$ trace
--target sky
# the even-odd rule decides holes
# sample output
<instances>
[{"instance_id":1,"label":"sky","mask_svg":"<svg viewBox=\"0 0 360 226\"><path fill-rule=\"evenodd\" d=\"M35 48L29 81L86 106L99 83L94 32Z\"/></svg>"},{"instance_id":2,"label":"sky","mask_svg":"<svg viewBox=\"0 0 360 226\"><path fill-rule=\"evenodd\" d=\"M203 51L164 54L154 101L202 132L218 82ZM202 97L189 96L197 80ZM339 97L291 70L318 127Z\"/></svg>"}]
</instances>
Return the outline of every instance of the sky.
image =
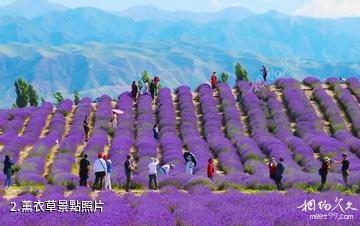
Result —
<instances>
[{"instance_id":1,"label":"sky","mask_svg":"<svg viewBox=\"0 0 360 226\"><path fill-rule=\"evenodd\" d=\"M90 6L108 10L120 11L129 7L139 5L152 5L159 8L173 11L178 10L189 10L199 12L217 11L227 7L240 6L247 8L255 12L260 13L274 9L283 13L294 15L302 15L316 17L332 17L355 16L360 16L360 0L48 0L70 7L77 7ZM15 0L0 0L0 5L7 5Z\"/></svg>"}]
</instances>

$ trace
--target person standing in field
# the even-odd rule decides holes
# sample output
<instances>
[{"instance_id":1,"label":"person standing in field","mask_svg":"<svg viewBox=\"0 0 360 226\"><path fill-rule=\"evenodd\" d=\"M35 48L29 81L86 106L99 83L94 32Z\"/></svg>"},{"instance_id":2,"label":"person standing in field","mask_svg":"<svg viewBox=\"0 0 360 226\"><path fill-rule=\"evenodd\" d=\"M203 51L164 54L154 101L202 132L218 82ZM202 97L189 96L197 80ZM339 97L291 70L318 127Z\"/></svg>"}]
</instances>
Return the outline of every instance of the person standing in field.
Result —
<instances>
[{"instance_id":1,"label":"person standing in field","mask_svg":"<svg viewBox=\"0 0 360 226\"><path fill-rule=\"evenodd\" d=\"M118 125L117 114L114 112L112 116L111 122L111 126L114 131L116 129Z\"/></svg>"},{"instance_id":2,"label":"person standing in field","mask_svg":"<svg viewBox=\"0 0 360 226\"><path fill-rule=\"evenodd\" d=\"M104 161L103 156L100 152L98 155L98 158L95 160L94 165L95 181L93 185L93 190L102 190L103 186L103 180L106 174L107 169L105 159Z\"/></svg>"},{"instance_id":3,"label":"person standing in field","mask_svg":"<svg viewBox=\"0 0 360 226\"><path fill-rule=\"evenodd\" d=\"M171 171L175 168L175 165L173 164L166 164L162 166L161 167L159 171L160 175L168 175L170 172Z\"/></svg>"},{"instance_id":4,"label":"person standing in field","mask_svg":"<svg viewBox=\"0 0 360 226\"><path fill-rule=\"evenodd\" d=\"M214 179L215 171L215 167L212 159L210 158L208 161L207 173L208 177L209 178L214 182L215 182Z\"/></svg>"},{"instance_id":5,"label":"person standing in field","mask_svg":"<svg viewBox=\"0 0 360 226\"><path fill-rule=\"evenodd\" d=\"M151 80L149 87L151 96L154 100L155 97L155 84L153 80Z\"/></svg>"},{"instance_id":6,"label":"person standing in field","mask_svg":"<svg viewBox=\"0 0 360 226\"><path fill-rule=\"evenodd\" d=\"M107 169L105 177L105 189L110 189L110 190L112 189L111 182L112 166L112 161L110 159L110 155L108 155L105 157Z\"/></svg>"},{"instance_id":7,"label":"person standing in field","mask_svg":"<svg viewBox=\"0 0 360 226\"><path fill-rule=\"evenodd\" d=\"M268 165L270 178L275 181L276 173L276 164L277 164L275 160L275 158L271 158L271 159Z\"/></svg>"},{"instance_id":8,"label":"person standing in field","mask_svg":"<svg viewBox=\"0 0 360 226\"><path fill-rule=\"evenodd\" d=\"M197 164L197 160L194 154L188 151L186 151L183 156L186 163L185 166L185 174L189 175L193 175L193 171Z\"/></svg>"},{"instance_id":9,"label":"person standing in field","mask_svg":"<svg viewBox=\"0 0 360 226\"><path fill-rule=\"evenodd\" d=\"M346 187L349 188L350 186L348 180L349 175L350 173L349 169L350 167L350 163L348 159L347 158L347 154L346 153L342 154L342 156L343 160L341 161L336 161L336 163L341 163L342 165L341 169L344 182Z\"/></svg>"},{"instance_id":10,"label":"person standing in field","mask_svg":"<svg viewBox=\"0 0 360 226\"><path fill-rule=\"evenodd\" d=\"M210 80L212 89L215 90L217 86L218 81L216 73L217 72L213 72L213 73Z\"/></svg>"},{"instance_id":11,"label":"person standing in field","mask_svg":"<svg viewBox=\"0 0 360 226\"><path fill-rule=\"evenodd\" d=\"M153 135L156 140L159 140L160 138L158 125L156 123L153 127Z\"/></svg>"},{"instance_id":12,"label":"person standing in field","mask_svg":"<svg viewBox=\"0 0 360 226\"><path fill-rule=\"evenodd\" d=\"M88 186L87 181L87 180L89 177L90 167L90 163L88 159L87 160L88 156L89 155L85 154L84 155L80 162L79 172L80 180L80 186Z\"/></svg>"},{"instance_id":13,"label":"person standing in field","mask_svg":"<svg viewBox=\"0 0 360 226\"><path fill-rule=\"evenodd\" d=\"M83 126L85 134L85 142L87 142L89 138L89 129L88 118L86 115L83 122Z\"/></svg>"},{"instance_id":14,"label":"person standing in field","mask_svg":"<svg viewBox=\"0 0 360 226\"><path fill-rule=\"evenodd\" d=\"M266 66L264 65L263 65L261 70L263 78L264 81L267 82L268 70Z\"/></svg>"},{"instance_id":15,"label":"person standing in field","mask_svg":"<svg viewBox=\"0 0 360 226\"><path fill-rule=\"evenodd\" d=\"M138 86L136 82L137 81L133 81L132 85L131 96L134 101L136 101L138 92Z\"/></svg>"},{"instance_id":16,"label":"person standing in field","mask_svg":"<svg viewBox=\"0 0 360 226\"><path fill-rule=\"evenodd\" d=\"M285 168L283 164L283 160L284 161L281 157L279 160L279 162L276 166L275 180L277 187L277 188L279 191L283 191L284 189L282 183L282 179Z\"/></svg>"},{"instance_id":17,"label":"person standing in field","mask_svg":"<svg viewBox=\"0 0 360 226\"><path fill-rule=\"evenodd\" d=\"M11 185L11 178L14 173L14 169L13 171L12 167L14 164L14 163L11 159L9 155L6 155L5 158L4 162L4 166L3 171L6 176L5 185L5 187L10 187Z\"/></svg>"},{"instance_id":18,"label":"person standing in field","mask_svg":"<svg viewBox=\"0 0 360 226\"><path fill-rule=\"evenodd\" d=\"M159 160L155 158L151 158L150 157L151 161L148 165L149 179L149 189L152 190L158 190L157 173L157 165L159 164ZM154 187L151 185L154 184Z\"/></svg>"},{"instance_id":19,"label":"person standing in field","mask_svg":"<svg viewBox=\"0 0 360 226\"><path fill-rule=\"evenodd\" d=\"M155 92L155 96L158 96L159 89L160 83L160 78L157 76L155 76L154 79Z\"/></svg>"},{"instance_id":20,"label":"person standing in field","mask_svg":"<svg viewBox=\"0 0 360 226\"><path fill-rule=\"evenodd\" d=\"M130 190L130 184L132 180L132 174L134 171L134 167L132 161L132 156L129 154L128 153L126 161L124 163L124 167L126 178L126 192L129 192Z\"/></svg>"},{"instance_id":21,"label":"person standing in field","mask_svg":"<svg viewBox=\"0 0 360 226\"><path fill-rule=\"evenodd\" d=\"M319 191L322 191L327 179L328 171L330 169L331 165L331 159L329 157L325 157L323 160L321 168L319 169L319 173L321 177L321 186L319 187Z\"/></svg>"}]
</instances>

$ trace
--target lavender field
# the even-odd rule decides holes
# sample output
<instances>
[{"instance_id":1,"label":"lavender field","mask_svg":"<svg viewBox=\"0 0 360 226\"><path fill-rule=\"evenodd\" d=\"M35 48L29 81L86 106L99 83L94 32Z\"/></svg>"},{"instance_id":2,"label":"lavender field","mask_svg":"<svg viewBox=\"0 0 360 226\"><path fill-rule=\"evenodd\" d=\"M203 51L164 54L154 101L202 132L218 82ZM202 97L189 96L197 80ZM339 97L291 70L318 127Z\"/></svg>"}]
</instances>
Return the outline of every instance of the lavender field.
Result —
<instances>
[{"instance_id":1,"label":"lavender field","mask_svg":"<svg viewBox=\"0 0 360 226\"><path fill-rule=\"evenodd\" d=\"M288 78L279 78L275 84L254 89L250 83L240 81L233 87L225 83L219 84L215 93L208 84L202 84L194 91L185 85L173 90L161 88L155 105L150 95L143 95L135 103L128 92L121 93L115 102L110 96L102 95L96 104L90 98L84 97L76 107L71 100L64 100L58 107L46 102L39 108L9 109L0 111L0 159L9 154L16 163L15 185L6 190L1 183L0 214L6 225L201 225L360 225L360 199L358 194L360 190L360 82L354 77L341 84L335 77L322 82L316 78L310 77L301 82ZM90 192L89 188L78 188L78 167L81 156L86 153L92 163L99 153L110 154L113 165L112 181L113 191ZM104 203L103 212L81 213L70 211L63 213L57 211L32 213L10 212L14 201L19 207L24 200L34 201L39 200L100 200ZM350 163L350 189L344 186L340 164L333 164L328 176L328 180L322 193L316 192L320 185L318 170L324 157L340 160L343 153L347 153ZM160 192L146 192L148 183L148 165L150 157L158 157L162 163L175 163L175 169L167 176L159 175ZM272 157L276 159L283 158L285 166L283 183L286 191L277 193L275 182L270 179L267 164ZM129 152L135 156L136 170L132 187L133 193L124 194L125 178L123 164ZM198 163L193 176L185 175L183 153L187 149L196 155ZM119 115L119 124L115 131L109 128L113 108L122 110L124 114ZM209 158L215 159L215 182L207 178L207 163ZM90 137L88 142L84 142L83 120L86 115L90 118ZM154 140L152 128L155 123L159 124L160 140ZM311 219L311 214L333 214L326 219ZM316 203L305 211L303 203L313 199ZM335 219L335 214L352 215L352 219ZM341 198L343 208L334 208ZM0 180L5 182L5 175L0 173ZM94 182L94 175L90 175L89 182ZM3 160L0 165L3 169Z\"/></svg>"}]
</instances>

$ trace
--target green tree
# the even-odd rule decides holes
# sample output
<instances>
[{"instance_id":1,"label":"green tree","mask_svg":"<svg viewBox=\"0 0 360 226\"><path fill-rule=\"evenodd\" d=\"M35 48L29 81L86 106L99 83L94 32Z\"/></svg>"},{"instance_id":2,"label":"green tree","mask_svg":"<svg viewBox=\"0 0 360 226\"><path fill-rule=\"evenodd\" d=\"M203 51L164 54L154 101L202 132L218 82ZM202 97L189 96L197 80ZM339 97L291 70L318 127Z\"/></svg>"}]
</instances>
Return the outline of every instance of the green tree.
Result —
<instances>
[{"instance_id":1,"label":"green tree","mask_svg":"<svg viewBox=\"0 0 360 226\"><path fill-rule=\"evenodd\" d=\"M29 100L30 106L34 106L37 107L38 105L39 100L39 96L38 96L37 92L32 85L30 85L28 86L28 90Z\"/></svg>"},{"instance_id":2,"label":"green tree","mask_svg":"<svg viewBox=\"0 0 360 226\"><path fill-rule=\"evenodd\" d=\"M16 106L19 108L23 108L27 106L28 104L29 98L28 85L24 79L20 78L19 79L15 81L14 86L15 84L15 91L17 96L16 99Z\"/></svg>"},{"instance_id":3,"label":"green tree","mask_svg":"<svg viewBox=\"0 0 360 226\"><path fill-rule=\"evenodd\" d=\"M235 66L235 74L238 82L239 81L243 80L245 81L249 81L248 74L245 68L241 66L242 65L238 62Z\"/></svg>"},{"instance_id":4,"label":"green tree","mask_svg":"<svg viewBox=\"0 0 360 226\"><path fill-rule=\"evenodd\" d=\"M146 82L150 82L151 78L150 80L150 75L145 69L142 73L142 78L141 78L144 83Z\"/></svg>"},{"instance_id":5,"label":"green tree","mask_svg":"<svg viewBox=\"0 0 360 226\"><path fill-rule=\"evenodd\" d=\"M80 94L78 90L77 89L74 93L74 101L75 105L78 105L80 102Z\"/></svg>"},{"instance_id":6,"label":"green tree","mask_svg":"<svg viewBox=\"0 0 360 226\"><path fill-rule=\"evenodd\" d=\"M59 92L54 93L53 96L56 100L56 103L57 105L61 103L64 99L62 93L58 91Z\"/></svg>"},{"instance_id":7,"label":"green tree","mask_svg":"<svg viewBox=\"0 0 360 226\"><path fill-rule=\"evenodd\" d=\"M229 75L225 72L221 73L221 81L224 83L226 83L228 80Z\"/></svg>"}]
</instances>

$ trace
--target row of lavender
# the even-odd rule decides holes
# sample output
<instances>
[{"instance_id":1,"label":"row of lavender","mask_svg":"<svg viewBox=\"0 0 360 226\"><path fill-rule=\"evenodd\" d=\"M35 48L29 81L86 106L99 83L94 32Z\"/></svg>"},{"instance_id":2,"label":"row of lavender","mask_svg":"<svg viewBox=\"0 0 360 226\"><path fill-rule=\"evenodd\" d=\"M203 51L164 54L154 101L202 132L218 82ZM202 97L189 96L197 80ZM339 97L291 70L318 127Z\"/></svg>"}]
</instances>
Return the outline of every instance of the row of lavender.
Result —
<instances>
[{"instance_id":1,"label":"row of lavender","mask_svg":"<svg viewBox=\"0 0 360 226\"><path fill-rule=\"evenodd\" d=\"M20 172L16 175L17 179L21 184L34 183L40 183L44 184L47 183L43 175L45 171L45 165L48 156L51 150L55 145L57 139L58 142L62 140L62 137L65 131L65 127L66 121L65 116L72 111L72 107L73 105L72 101L67 99L60 104L51 120L49 125L48 134L43 138L38 139L34 144L32 149L29 154L27 158L22 162Z\"/></svg>"},{"instance_id":2,"label":"row of lavender","mask_svg":"<svg viewBox=\"0 0 360 226\"><path fill-rule=\"evenodd\" d=\"M9 225L96 225L100 223L104 225L222 225L230 226L235 225L285 225L325 225L332 225L336 226L345 225L360 225L359 196L345 196L339 193L329 192L318 194L310 194L297 190L291 190L285 195L278 193L270 193L246 194L235 191L231 191L221 194L214 194L204 187L198 186L191 189L188 194L169 187L165 189L160 193L149 193L139 196L130 193L123 196L118 195L110 191L100 192L98 199L103 203L101 213L99 209L93 213L86 213L68 212L62 213L57 211L51 212L24 213L18 212L8 213L11 207L10 202L0 198L0 218ZM90 195L83 189L77 189L70 196L64 197L62 189L57 187L46 187L45 191L39 200L68 200L91 201ZM22 195L14 199L9 200L19 205L24 200L35 201L39 198L29 195ZM313 220L310 215L321 214L327 216L321 220Z\"/></svg>"}]
</instances>

